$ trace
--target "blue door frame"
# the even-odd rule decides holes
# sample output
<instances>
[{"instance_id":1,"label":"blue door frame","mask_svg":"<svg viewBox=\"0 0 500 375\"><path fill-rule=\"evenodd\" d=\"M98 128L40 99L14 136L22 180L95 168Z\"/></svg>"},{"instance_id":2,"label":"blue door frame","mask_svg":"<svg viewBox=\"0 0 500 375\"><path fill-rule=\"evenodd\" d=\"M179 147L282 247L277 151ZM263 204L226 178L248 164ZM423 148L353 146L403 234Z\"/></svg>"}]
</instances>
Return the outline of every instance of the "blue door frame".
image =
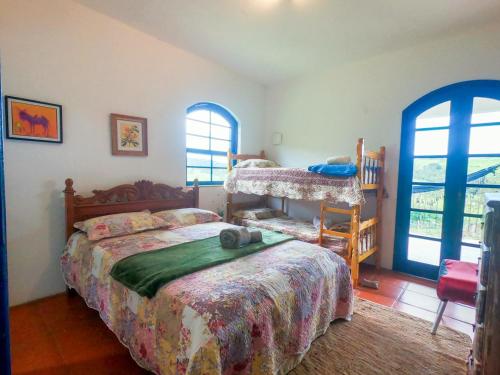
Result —
<instances>
[{"instance_id":1,"label":"blue door frame","mask_svg":"<svg viewBox=\"0 0 500 375\"><path fill-rule=\"evenodd\" d=\"M7 262L6 243L5 218L5 200L4 181L3 136L4 130L3 102L1 82L1 70L0 73L0 374L11 374L10 355L9 318L8 287Z\"/></svg>"},{"instance_id":2,"label":"blue door frame","mask_svg":"<svg viewBox=\"0 0 500 375\"><path fill-rule=\"evenodd\" d=\"M453 84L436 90L422 97L410 105L403 111L400 150L399 172L397 202L394 251L394 269L401 272L408 273L435 280L438 276L438 266L407 260L413 173L414 150L416 119L420 114L437 105L447 101L451 102L447 167L446 171L445 192L442 229L442 243L440 259L459 259L462 240L462 230L467 174L467 162L469 143L470 119L474 97L484 97L500 100L500 81L492 80L475 80Z\"/></svg>"}]
</instances>

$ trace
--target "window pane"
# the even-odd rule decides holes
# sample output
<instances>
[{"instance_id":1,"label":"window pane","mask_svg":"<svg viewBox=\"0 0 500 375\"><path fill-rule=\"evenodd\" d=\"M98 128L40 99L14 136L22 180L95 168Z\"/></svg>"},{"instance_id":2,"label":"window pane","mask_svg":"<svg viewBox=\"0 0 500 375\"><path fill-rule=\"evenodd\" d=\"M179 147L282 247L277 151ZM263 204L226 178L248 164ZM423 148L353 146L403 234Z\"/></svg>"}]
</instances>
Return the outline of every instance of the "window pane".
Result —
<instances>
[{"instance_id":1,"label":"window pane","mask_svg":"<svg viewBox=\"0 0 500 375\"><path fill-rule=\"evenodd\" d=\"M207 122L211 121L210 120L210 111L204 110L196 110L189 113L188 113L186 117L189 119L197 120Z\"/></svg>"},{"instance_id":2,"label":"window pane","mask_svg":"<svg viewBox=\"0 0 500 375\"><path fill-rule=\"evenodd\" d=\"M426 213L414 211L410 213L410 234L419 235L428 237L441 238L442 230L442 214Z\"/></svg>"},{"instance_id":3,"label":"window pane","mask_svg":"<svg viewBox=\"0 0 500 375\"><path fill-rule=\"evenodd\" d=\"M215 125L211 125L211 136L215 138L225 139L226 140L230 140L231 138L231 128L224 127Z\"/></svg>"},{"instance_id":4,"label":"window pane","mask_svg":"<svg viewBox=\"0 0 500 375\"><path fill-rule=\"evenodd\" d=\"M414 261L427 264L438 266L440 262L440 257L441 241L436 241L410 237L408 239L408 260Z\"/></svg>"},{"instance_id":5,"label":"window pane","mask_svg":"<svg viewBox=\"0 0 500 375\"><path fill-rule=\"evenodd\" d=\"M493 99L480 97L475 97L473 103L473 111L471 119L471 124L478 124L496 122L500 122L500 100Z\"/></svg>"},{"instance_id":6,"label":"window pane","mask_svg":"<svg viewBox=\"0 0 500 375\"><path fill-rule=\"evenodd\" d=\"M412 192L412 200L411 207L413 208L430 210L439 211L443 211L444 199L444 187L431 186L417 185L413 185Z\"/></svg>"},{"instance_id":7,"label":"window pane","mask_svg":"<svg viewBox=\"0 0 500 375\"><path fill-rule=\"evenodd\" d=\"M479 244L482 238L482 224L483 219L481 218L469 217L465 216L464 218L462 236L462 242L474 244Z\"/></svg>"},{"instance_id":8,"label":"window pane","mask_svg":"<svg viewBox=\"0 0 500 375\"><path fill-rule=\"evenodd\" d=\"M211 142L211 150L218 151L228 151L230 148L230 142L221 140L212 139Z\"/></svg>"},{"instance_id":9,"label":"window pane","mask_svg":"<svg viewBox=\"0 0 500 375\"><path fill-rule=\"evenodd\" d=\"M207 150L209 149L209 138L204 138L196 136L188 135L186 137L186 146L187 148L191 148Z\"/></svg>"},{"instance_id":10,"label":"window pane","mask_svg":"<svg viewBox=\"0 0 500 375\"><path fill-rule=\"evenodd\" d=\"M187 153L187 166L208 167L212 166L211 165L211 156L209 155L193 153Z\"/></svg>"},{"instance_id":11,"label":"window pane","mask_svg":"<svg viewBox=\"0 0 500 375\"><path fill-rule=\"evenodd\" d=\"M484 194L487 193L500 192L500 187L496 188L476 188L470 187L466 189L465 209L465 213L478 214L482 215L484 212L485 199Z\"/></svg>"},{"instance_id":12,"label":"window pane","mask_svg":"<svg viewBox=\"0 0 500 375\"><path fill-rule=\"evenodd\" d=\"M500 126L484 126L480 127L471 127L469 149L469 154L500 154Z\"/></svg>"},{"instance_id":13,"label":"window pane","mask_svg":"<svg viewBox=\"0 0 500 375\"><path fill-rule=\"evenodd\" d=\"M445 181L446 168L447 158L433 158L429 159L419 158L414 159L413 174L413 182L427 182L440 183Z\"/></svg>"},{"instance_id":14,"label":"window pane","mask_svg":"<svg viewBox=\"0 0 500 375\"><path fill-rule=\"evenodd\" d=\"M469 157L468 162L468 183L481 184L489 184L500 185L500 157Z\"/></svg>"},{"instance_id":15,"label":"window pane","mask_svg":"<svg viewBox=\"0 0 500 375\"><path fill-rule=\"evenodd\" d=\"M446 129L442 130L420 131L415 131L415 140L414 155L422 156L431 155L447 155L448 149L448 135L449 131Z\"/></svg>"},{"instance_id":16,"label":"window pane","mask_svg":"<svg viewBox=\"0 0 500 375\"><path fill-rule=\"evenodd\" d=\"M449 126L450 122L450 101L447 101L431 108L419 115L416 120L416 129L423 128L440 127L445 126Z\"/></svg>"},{"instance_id":17,"label":"window pane","mask_svg":"<svg viewBox=\"0 0 500 375\"><path fill-rule=\"evenodd\" d=\"M217 113L213 112L211 112L211 123L221 125L226 127L230 127L230 125L228 121L223 117Z\"/></svg>"},{"instance_id":18,"label":"window pane","mask_svg":"<svg viewBox=\"0 0 500 375\"><path fill-rule=\"evenodd\" d=\"M227 156L220 156L214 155L213 158L213 167L218 167L227 168L228 163Z\"/></svg>"},{"instance_id":19,"label":"window pane","mask_svg":"<svg viewBox=\"0 0 500 375\"><path fill-rule=\"evenodd\" d=\"M461 247L461 251L460 260L462 261L469 262L477 264L478 263L478 259L480 256L481 249L480 248L463 245Z\"/></svg>"},{"instance_id":20,"label":"window pane","mask_svg":"<svg viewBox=\"0 0 500 375\"><path fill-rule=\"evenodd\" d=\"M187 181L193 181L197 178L200 182L204 182L211 181L210 169L208 168L192 168L188 167L187 170Z\"/></svg>"},{"instance_id":21,"label":"window pane","mask_svg":"<svg viewBox=\"0 0 500 375\"><path fill-rule=\"evenodd\" d=\"M227 169L213 169L213 181L224 181L227 175Z\"/></svg>"},{"instance_id":22,"label":"window pane","mask_svg":"<svg viewBox=\"0 0 500 375\"><path fill-rule=\"evenodd\" d=\"M210 134L210 125L206 123L196 121L187 119L186 122L186 133L202 136L208 137Z\"/></svg>"}]
</instances>

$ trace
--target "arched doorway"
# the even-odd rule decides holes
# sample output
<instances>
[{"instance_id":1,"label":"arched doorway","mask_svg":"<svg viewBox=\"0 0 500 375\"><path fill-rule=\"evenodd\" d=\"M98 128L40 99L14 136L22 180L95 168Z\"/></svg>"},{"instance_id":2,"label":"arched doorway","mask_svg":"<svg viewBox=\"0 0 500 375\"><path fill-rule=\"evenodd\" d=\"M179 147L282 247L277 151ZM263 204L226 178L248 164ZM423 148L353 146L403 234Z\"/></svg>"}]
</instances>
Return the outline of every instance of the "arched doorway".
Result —
<instances>
[{"instance_id":1,"label":"arched doorway","mask_svg":"<svg viewBox=\"0 0 500 375\"><path fill-rule=\"evenodd\" d=\"M453 84L434 91L417 100L405 109L403 113L399 172L394 260L394 270L432 279L437 279L440 260L447 258L478 262L484 195L490 192L500 191L500 81L478 80Z\"/></svg>"}]
</instances>

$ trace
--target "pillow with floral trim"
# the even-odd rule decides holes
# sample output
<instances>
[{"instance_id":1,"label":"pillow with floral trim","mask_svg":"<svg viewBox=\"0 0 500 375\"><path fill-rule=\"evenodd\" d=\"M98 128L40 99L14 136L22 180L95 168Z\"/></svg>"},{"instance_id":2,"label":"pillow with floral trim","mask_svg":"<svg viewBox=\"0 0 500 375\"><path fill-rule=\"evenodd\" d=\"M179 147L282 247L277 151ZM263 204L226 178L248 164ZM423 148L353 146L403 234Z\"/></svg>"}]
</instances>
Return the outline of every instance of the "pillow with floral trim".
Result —
<instances>
[{"instance_id":1,"label":"pillow with floral trim","mask_svg":"<svg viewBox=\"0 0 500 375\"><path fill-rule=\"evenodd\" d=\"M234 167L235 168L279 168L280 166L279 164L275 162L270 160L260 159L249 159L247 160L241 161L237 163Z\"/></svg>"},{"instance_id":2,"label":"pillow with floral trim","mask_svg":"<svg viewBox=\"0 0 500 375\"><path fill-rule=\"evenodd\" d=\"M218 222L222 220L220 216L214 212L197 208L185 208L181 209L166 210L154 213L153 216L159 217L161 219L169 226L169 229L178 228L197 224L201 224L211 222Z\"/></svg>"},{"instance_id":3,"label":"pillow with floral trim","mask_svg":"<svg viewBox=\"0 0 500 375\"><path fill-rule=\"evenodd\" d=\"M142 211L140 212L134 212L115 214L98 217L75 223L74 227L86 233L89 240L99 240L105 238L120 236L168 226L160 217L154 216L148 211Z\"/></svg>"}]
</instances>

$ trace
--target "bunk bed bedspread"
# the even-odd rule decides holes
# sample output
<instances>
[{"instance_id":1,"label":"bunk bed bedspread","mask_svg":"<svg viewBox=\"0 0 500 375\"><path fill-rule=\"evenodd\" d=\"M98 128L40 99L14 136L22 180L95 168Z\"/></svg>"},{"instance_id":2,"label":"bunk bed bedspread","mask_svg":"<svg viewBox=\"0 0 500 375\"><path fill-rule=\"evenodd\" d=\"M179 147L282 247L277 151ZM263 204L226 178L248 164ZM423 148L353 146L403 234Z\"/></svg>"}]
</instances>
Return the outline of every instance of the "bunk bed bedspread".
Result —
<instances>
[{"instance_id":1,"label":"bunk bed bedspread","mask_svg":"<svg viewBox=\"0 0 500 375\"><path fill-rule=\"evenodd\" d=\"M353 205L362 203L364 199L360 183L357 177L327 177L306 170L301 168L234 168L227 176L224 186L227 192L235 194L239 192L247 194L268 195L275 197L286 197L291 199L315 201L322 200L327 200L333 202L343 202Z\"/></svg>"},{"instance_id":2,"label":"bunk bed bedspread","mask_svg":"<svg viewBox=\"0 0 500 375\"><path fill-rule=\"evenodd\" d=\"M349 269L344 260L331 252L314 245L293 240L231 262L184 276L163 286L153 299L142 297L113 279L109 271L116 262L130 255L217 235L221 230L232 225L218 222L193 225L172 230L155 230L97 241L89 241L86 235L80 232L73 234L61 258L62 271L67 284L81 295L89 306L97 310L105 323L128 349L138 364L158 374L214 374L285 373L298 364L314 339L325 332L332 320L339 318L351 319L353 295Z\"/></svg>"},{"instance_id":3,"label":"bunk bed bedspread","mask_svg":"<svg viewBox=\"0 0 500 375\"><path fill-rule=\"evenodd\" d=\"M235 218L235 223L241 225L248 227L254 227L261 228L290 235L301 241L312 243L317 243L319 238L319 230L315 228L313 224L308 222L299 220L286 216L279 216L277 217L256 220L252 219L243 219Z\"/></svg>"},{"instance_id":4,"label":"bunk bed bedspread","mask_svg":"<svg viewBox=\"0 0 500 375\"><path fill-rule=\"evenodd\" d=\"M299 220L286 216L279 216L271 218L255 220L254 219L234 218L235 224L250 227L261 228L290 235L301 241L317 244L319 241L319 230L310 222ZM348 242L345 238L337 237L328 235L324 235L323 240L323 247L327 248L342 256L346 254ZM374 244L370 233L362 233L359 239L358 246L358 254L362 255L371 248ZM341 231L349 232L348 226L345 226Z\"/></svg>"}]
</instances>

